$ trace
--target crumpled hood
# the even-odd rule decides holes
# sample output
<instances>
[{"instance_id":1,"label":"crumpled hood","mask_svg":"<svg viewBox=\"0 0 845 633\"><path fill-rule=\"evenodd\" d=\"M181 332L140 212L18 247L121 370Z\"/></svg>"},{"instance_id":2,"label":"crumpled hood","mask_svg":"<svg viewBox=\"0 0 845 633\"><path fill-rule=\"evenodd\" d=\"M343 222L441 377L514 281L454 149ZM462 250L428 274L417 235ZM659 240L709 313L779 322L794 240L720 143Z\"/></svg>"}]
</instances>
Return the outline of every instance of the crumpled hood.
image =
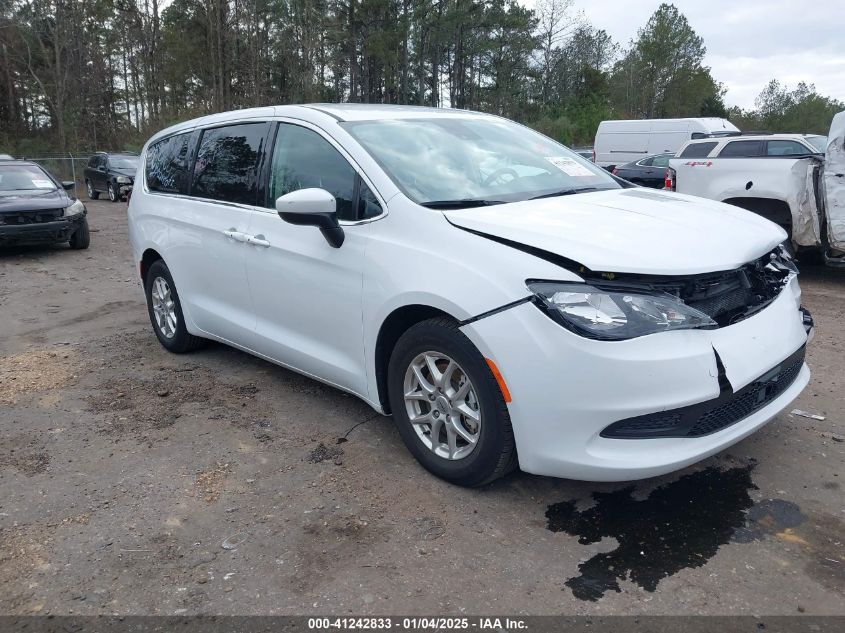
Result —
<instances>
[{"instance_id":1,"label":"crumpled hood","mask_svg":"<svg viewBox=\"0 0 845 633\"><path fill-rule=\"evenodd\" d=\"M736 207L696 197L638 188L630 188L572 195L477 208L444 211L446 218L454 225L560 255L583 265L594 271L665 275L695 274L733 269L760 257L787 238L785 231L773 223L755 214Z\"/></svg>"},{"instance_id":2,"label":"crumpled hood","mask_svg":"<svg viewBox=\"0 0 845 633\"><path fill-rule=\"evenodd\" d=\"M111 172L116 175L128 177L133 180L134 180L136 174L135 170L131 169L112 169Z\"/></svg>"},{"instance_id":3,"label":"crumpled hood","mask_svg":"<svg viewBox=\"0 0 845 633\"><path fill-rule=\"evenodd\" d=\"M9 212L34 211L62 208L69 206L73 202L63 189L51 189L53 190L9 191L0 192L0 213Z\"/></svg>"}]
</instances>

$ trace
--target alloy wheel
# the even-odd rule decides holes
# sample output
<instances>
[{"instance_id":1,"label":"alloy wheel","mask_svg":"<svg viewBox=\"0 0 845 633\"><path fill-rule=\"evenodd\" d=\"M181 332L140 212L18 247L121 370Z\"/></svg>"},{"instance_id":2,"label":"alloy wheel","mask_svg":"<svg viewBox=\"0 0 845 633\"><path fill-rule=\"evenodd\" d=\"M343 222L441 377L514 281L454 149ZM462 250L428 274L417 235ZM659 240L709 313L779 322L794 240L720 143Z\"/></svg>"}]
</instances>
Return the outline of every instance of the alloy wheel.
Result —
<instances>
[{"instance_id":1,"label":"alloy wheel","mask_svg":"<svg viewBox=\"0 0 845 633\"><path fill-rule=\"evenodd\" d=\"M153 310L157 327L164 336L169 339L175 335L178 321L176 311L176 307L169 284L163 277L156 277L152 283L151 294L151 298Z\"/></svg>"},{"instance_id":2,"label":"alloy wheel","mask_svg":"<svg viewBox=\"0 0 845 633\"><path fill-rule=\"evenodd\" d=\"M476 392L468 376L456 361L441 352L427 351L415 357L407 369L404 381L404 400L409 420L419 439L427 448L440 457L450 460L459 460L468 457L477 446L481 431L482 417Z\"/></svg>"}]
</instances>

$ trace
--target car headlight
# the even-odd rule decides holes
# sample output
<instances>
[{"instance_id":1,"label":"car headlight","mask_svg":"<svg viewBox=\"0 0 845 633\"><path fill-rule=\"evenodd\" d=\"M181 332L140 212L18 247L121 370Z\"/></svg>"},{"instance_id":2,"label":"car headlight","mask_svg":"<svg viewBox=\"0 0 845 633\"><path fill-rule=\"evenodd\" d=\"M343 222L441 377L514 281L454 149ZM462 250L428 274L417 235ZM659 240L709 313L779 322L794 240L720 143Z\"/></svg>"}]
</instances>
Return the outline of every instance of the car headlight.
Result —
<instances>
[{"instance_id":1,"label":"car headlight","mask_svg":"<svg viewBox=\"0 0 845 633\"><path fill-rule=\"evenodd\" d=\"M120 184L128 184L132 182L130 178L125 176L117 176L116 178L116 182Z\"/></svg>"},{"instance_id":2,"label":"car headlight","mask_svg":"<svg viewBox=\"0 0 845 633\"><path fill-rule=\"evenodd\" d=\"M69 217L78 215L85 212L85 207L83 203L79 200L75 200L72 204L64 209L64 217Z\"/></svg>"},{"instance_id":3,"label":"car headlight","mask_svg":"<svg viewBox=\"0 0 845 633\"><path fill-rule=\"evenodd\" d=\"M529 289L534 293L537 303L551 318L572 331L585 337L603 340L624 340L655 333L673 330L717 327L717 323L707 315L686 305L678 298L670 294L637 289L598 287L584 283L554 282L528 282Z\"/></svg>"}]
</instances>

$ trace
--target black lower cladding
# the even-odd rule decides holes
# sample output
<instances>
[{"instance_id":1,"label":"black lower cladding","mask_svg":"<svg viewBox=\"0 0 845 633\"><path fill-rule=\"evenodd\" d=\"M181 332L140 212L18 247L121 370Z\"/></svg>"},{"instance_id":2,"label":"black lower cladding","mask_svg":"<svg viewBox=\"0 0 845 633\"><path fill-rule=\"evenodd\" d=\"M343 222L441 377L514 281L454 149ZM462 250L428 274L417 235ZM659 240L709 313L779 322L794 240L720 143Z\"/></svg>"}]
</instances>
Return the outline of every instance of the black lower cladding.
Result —
<instances>
[{"instance_id":1,"label":"black lower cladding","mask_svg":"<svg viewBox=\"0 0 845 633\"><path fill-rule=\"evenodd\" d=\"M721 392L717 398L685 407L629 418L613 423L601 432L602 437L620 439L646 439L676 437L697 438L717 432L744 419L764 407L784 392L796 379L804 363L805 345L796 352L748 385L734 393L725 376L723 367L719 364Z\"/></svg>"}]
</instances>

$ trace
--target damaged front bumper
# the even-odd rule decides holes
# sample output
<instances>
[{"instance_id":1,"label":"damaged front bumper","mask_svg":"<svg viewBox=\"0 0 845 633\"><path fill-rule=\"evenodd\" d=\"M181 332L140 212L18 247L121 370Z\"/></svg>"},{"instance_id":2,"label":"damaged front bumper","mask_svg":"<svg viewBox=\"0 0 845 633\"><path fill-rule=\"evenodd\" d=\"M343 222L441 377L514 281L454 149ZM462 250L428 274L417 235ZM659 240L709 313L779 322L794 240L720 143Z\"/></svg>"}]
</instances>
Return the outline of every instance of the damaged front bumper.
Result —
<instances>
[{"instance_id":1,"label":"damaged front bumper","mask_svg":"<svg viewBox=\"0 0 845 633\"><path fill-rule=\"evenodd\" d=\"M69 240L71 236L86 220L86 213L77 215L48 222L41 222L26 224L0 224L0 246L27 245L63 242Z\"/></svg>"},{"instance_id":2,"label":"damaged front bumper","mask_svg":"<svg viewBox=\"0 0 845 633\"><path fill-rule=\"evenodd\" d=\"M711 330L678 330L621 341L599 341L583 338L562 328L529 302L462 326L462 331L498 366L512 397L509 407L521 469L536 474L595 481L624 481L660 475L686 466L720 451L754 432L787 406L809 382L810 372L802 360L793 367L812 330L812 320L800 308L800 290L794 277L767 307L735 324ZM620 421L718 401L728 388L734 394L754 393L745 414L699 436L624 439L602 436L604 430ZM755 385L780 368L790 368L779 388Z\"/></svg>"},{"instance_id":3,"label":"damaged front bumper","mask_svg":"<svg viewBox=\"0 0 845 633\"><path fill-rule=\"evenodd\" d=\"M815 331L813 318L811 314L804 306L800 307L800 311L802 315L802 322L806 331L808 339L808 343L813 340Z\"/></svg>"}]
</instances>

